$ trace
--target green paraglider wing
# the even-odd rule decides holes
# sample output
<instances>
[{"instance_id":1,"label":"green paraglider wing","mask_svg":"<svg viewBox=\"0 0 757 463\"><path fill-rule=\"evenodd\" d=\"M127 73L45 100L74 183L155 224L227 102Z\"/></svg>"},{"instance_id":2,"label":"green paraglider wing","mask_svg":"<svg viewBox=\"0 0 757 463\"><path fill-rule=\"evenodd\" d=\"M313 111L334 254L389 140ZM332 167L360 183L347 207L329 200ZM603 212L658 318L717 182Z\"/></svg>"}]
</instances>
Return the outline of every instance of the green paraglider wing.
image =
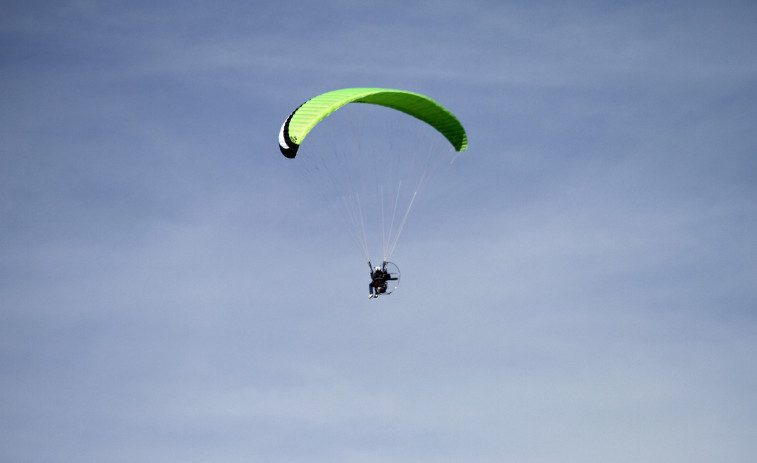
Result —
<instances>
[{"instance_id":1,"label":"green paraglider wing","mask_svg":"<svg viewBox=\"0 0 757 463\"><path fill-rule=\"evenodd\" d=\"M279 133L279 143L282 154L289 158L294 158L300 145L311 129L327 116L348 103L368 103L387 107L401 111L427 123L437 130L451 143L455 150L462 151L467 148L467 139L466 132L457 118L447 109L435 101L423 95L407 91L375 88L349 88L325 93L308 100L300 106L286 119Z\"/></svg>"}]
</instances>

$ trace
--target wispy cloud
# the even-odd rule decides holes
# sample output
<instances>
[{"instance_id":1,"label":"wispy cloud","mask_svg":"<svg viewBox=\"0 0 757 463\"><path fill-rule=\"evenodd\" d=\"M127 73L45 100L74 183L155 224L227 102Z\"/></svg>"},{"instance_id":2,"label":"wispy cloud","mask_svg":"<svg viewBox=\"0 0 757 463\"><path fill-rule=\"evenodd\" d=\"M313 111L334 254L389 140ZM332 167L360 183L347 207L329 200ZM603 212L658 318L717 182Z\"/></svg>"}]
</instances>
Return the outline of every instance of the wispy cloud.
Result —
<instances>
[{"instance_id":1,"label":"wispy cloud","mask_svg":"<svg viewBox=\"0 0 757 463\"><path fill-rule=\"evenodd\" d=\"M755 168L754 8L744 3L576 6L441 2L358 4L353 2L108 4L84 2L4 4L0 17L0 215L0 395L3 456L31 461L171 460L278 461L533 461L748 460L753 453L755 317ZM381 301L367 301L368 272L359 254L276 148L276 134L285 115L309 96L335 88L364 85L405 88L429 94L454 110L468 130L470 150L433 178L410 217L395 255L404 275L399 292Z\"/></svg>"}]
</instances>

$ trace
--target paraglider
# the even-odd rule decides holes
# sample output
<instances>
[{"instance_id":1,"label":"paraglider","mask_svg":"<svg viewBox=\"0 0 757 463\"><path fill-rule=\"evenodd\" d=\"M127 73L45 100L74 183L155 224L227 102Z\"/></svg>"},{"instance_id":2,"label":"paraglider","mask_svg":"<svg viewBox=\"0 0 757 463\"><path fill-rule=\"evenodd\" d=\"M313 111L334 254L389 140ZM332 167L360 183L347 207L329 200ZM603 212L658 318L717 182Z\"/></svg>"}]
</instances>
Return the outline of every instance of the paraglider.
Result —
<instances>
[{"instance_id":1,"label":"paraglider","mask_svg":"<svg viewBox=\"0 0 757 463\"><path fill-rule=\"evenodd\" d=\"M298 164L310 161L306 176L309 180L322 183L322 193L333 203L343 208L343 217L352 238L361 250L371 269L370 298L391 294L399 284L399 268L388 260L394 250L418 194L438 166L467 148L467 135L461 123L453 113L429 97L408 91L377 88L348 88L328 92L311 98L294 110L282 124L278 138L280 152L289 159L298 158ZM326 144L325 148L308 148L318 143L302 143L309 134L321 131L320 125L329 116L344 107L382 107L382 116L401 118L385 137L372 129L364 130L360 124L375 122L374 112L362 113L350 122L332 128L333 141ZM379 239L382 243L382 265L374 268L371 264L371 248ZM437 138L450 144L452 148L440 152ZM416 127L420 135L405 136L406 127ZM418 140L431 140L428 145L422 147ZM298 155L301 148L308 153ZM361 106L352 103L367 103Z\"/></svg>"}]
</instances>

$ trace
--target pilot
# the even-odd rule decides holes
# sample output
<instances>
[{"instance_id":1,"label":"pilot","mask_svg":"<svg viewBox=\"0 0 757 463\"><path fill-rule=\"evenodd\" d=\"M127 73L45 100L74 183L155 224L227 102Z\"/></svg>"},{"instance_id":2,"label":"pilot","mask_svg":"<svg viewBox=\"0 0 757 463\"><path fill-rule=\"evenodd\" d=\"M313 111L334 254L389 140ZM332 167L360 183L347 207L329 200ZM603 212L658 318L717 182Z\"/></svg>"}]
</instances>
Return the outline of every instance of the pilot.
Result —
<instances>
[{"instance_id":1,"label":"pilot","mask_svg":"<svg viewBox=\"0 0 757 463\"><path fill-rule=\"evenodd\" d=\"M390 275L386 271L380 267L376 266L374 270L371 273L371 278L372 280L369 285L369 298L377 298L380 294L384 294L387 290L387 286L386 281L390 279Z\"/></svg>"}]
</instances>

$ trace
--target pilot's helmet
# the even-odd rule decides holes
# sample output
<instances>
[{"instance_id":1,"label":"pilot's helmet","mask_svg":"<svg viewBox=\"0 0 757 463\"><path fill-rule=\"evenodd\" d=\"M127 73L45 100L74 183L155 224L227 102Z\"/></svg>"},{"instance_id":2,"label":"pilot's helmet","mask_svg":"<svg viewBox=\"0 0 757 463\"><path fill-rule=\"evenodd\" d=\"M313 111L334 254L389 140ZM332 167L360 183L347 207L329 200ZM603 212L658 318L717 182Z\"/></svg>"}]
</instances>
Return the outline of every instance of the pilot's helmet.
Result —
<instances>
[{"instance_id":1,"label":"pilot's helmet","mask_svg":"<svg viewBox=\"0 0 757 463\"><path fill-rule=\"evenodd\" d=\"M381 271L381 268L377 266L375 268L376 273L377 272Z\"/></svg>"}]
</instances>

